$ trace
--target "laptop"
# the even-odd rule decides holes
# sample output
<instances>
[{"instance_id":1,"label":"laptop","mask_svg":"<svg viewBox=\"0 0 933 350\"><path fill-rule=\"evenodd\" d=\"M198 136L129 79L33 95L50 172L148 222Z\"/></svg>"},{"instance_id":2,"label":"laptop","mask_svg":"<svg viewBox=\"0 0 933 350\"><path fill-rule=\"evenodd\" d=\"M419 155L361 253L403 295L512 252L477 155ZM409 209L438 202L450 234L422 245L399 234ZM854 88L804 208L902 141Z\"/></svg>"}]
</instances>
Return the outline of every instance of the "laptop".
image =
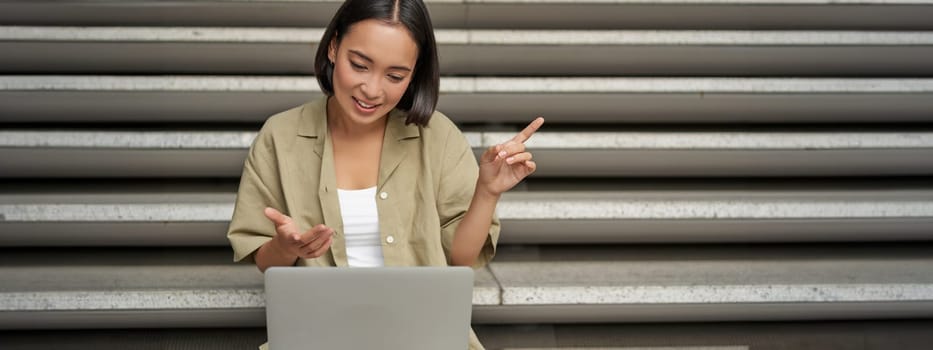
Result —
<instances>
[{"instance_id":1,"label":"laptop","mask_svg":"<svg viewBox=\"0 0 933 350\"><path fill-rule=\"evenodd\" d=\"M265 271L265 287L267 330L270 350L312 349L317 350L366 350L371 349L398 350L426 350L467 349L472 308L473 270L467 267L400 267L358 268L272 267Z\"/></svg>"}]
</instances>

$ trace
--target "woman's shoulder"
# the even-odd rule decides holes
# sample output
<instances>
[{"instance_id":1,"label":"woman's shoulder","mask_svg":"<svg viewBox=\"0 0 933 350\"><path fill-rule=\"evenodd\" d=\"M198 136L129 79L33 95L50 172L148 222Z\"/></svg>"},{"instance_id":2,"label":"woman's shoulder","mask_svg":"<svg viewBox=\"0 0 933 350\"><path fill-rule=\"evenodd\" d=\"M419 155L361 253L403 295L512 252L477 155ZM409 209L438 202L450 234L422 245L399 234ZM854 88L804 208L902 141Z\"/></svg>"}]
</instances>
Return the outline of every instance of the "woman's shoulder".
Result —
<instances>
[{"instance_id":1,"label":"woman's shoulder","mask_svg":"<svg viewBox=\"0 0 933 350\"><path fill-rule=\"evenodd\" d=\"M325 108L323 99L316 99L306 103L275 114L267 118L264 123L260 132L261 135L292 136L299 133L307 133L316 134L316 130L321 128L322 121L319 119L326 118L324 114Z\"/></svg>"},{"instance_id":2,"label":"woman's shoulder","mask_svg":"<svg viewBox=\"0 0 933 350\"><path fill-rule=\"evenodd\" d=\"M435 111L432 115L427 125L423 129L423 135L427 137L445 139L449 137L460 135L461 131L452 120L440 111Z\"/></svg>"},{"instance_id":3,"label":"woman's shoulder","mask_svg":"<svg viewBox=\"0 0 933 350\"><path fill-rule=\"evenodd\" d=\"M454 121L441 112L435 111L432 116L427 125L421 128L421 135L425 146L433 156L442 158L451 157L466 151L470 149L469 142Z\"/></svg>"},{"instance_id":4,"label":"woman's shoulder","mask_svg":"<svg viewBox=\"0 0 933 350\"><path fill-rule=\"evenodd\" d=\"M261 132L268 133L277 133L290 130L294 131L298 125L304 110L312 103L310 102L275 114L267 118L264 123Z\"/></svg>"},{"instance_id":5,"label":"woman's shoulder","mask_svg":"<svg viewBox=\"0 0 933 350\"><path fill-rule=\"evenodd\" d=\"M293 143L297 135L303 133L308 133L309 128L308 124L315 124L313 120L315 113L312 113L317 102L316 100L289 109L275 114L267 118L259 131L255 137L252 148L254 152L275 152L276 149L288 149Z\"/></svg>"},{"instance_id":6,"label":"woman's shoulder","mask_svg":"<svg viewBox=\"0 0 933 350\"><path fill-rule=\"evenodd\" d=\"M427 125L428 127L447 128L452 128L450 127L456 128L455 123L447 116L439 110L435 110L432 115Z\"/></svg>"}]
</instances>

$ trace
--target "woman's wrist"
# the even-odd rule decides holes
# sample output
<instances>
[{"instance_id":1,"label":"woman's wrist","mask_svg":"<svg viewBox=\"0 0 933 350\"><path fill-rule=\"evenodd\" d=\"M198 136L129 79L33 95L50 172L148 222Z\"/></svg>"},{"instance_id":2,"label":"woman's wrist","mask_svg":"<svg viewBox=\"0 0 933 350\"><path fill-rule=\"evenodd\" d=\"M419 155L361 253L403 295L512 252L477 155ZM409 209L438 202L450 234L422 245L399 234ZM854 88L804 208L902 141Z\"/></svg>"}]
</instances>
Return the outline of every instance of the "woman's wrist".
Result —
<instances>
[{"instance_id":1,"label":"woman's wrist","mask_svg":"<svg viewBox=\"0 0 933 350\"><path fill-rule=\"evenodd\" d=\"M262 245L255 254L255 262L260 271L265 272L269 267L278 266L289 266L294 265L298 257L296 256L290 258L277 244L275 238L273 238Z\"/></svg>"},{"instance_id":2,"label":"woman's wrist","mask_svg":"<svg viewBox=\"0 0 933 350\"><path fill-rule=\"evenodd\" d=\"M266 244L271 253L283 260L290 260L292 261L297 260L298 256L296 255L289 254L286 248L281 246L280 242L274 238Z\"/></svg>"},{"instance_id":3,"label":"woman's wrist","mask_svg":"<svg viewBox=\"0 0 933 350\"><path fill-rule=\"evenodd\" d=\"M298 259L298 255L293 255L288 253L288 249L282 246L281 242L277 239L273 239L269 241L270 245L269 248L271 248L273 253L277 256L281 257L284 259Z\"/></svg>"},{"instance_id":4,"label":"woman's wrist","mask_svg":"<svg viewBox=\"0 0 933 350\"><path fill-rule=\"evenodd\" d=\"M488 188L481 183L478 182L476 185L474 195L474 200L489 201L497 202L501 197L501 193L496 192Z\"/></svg>"}]
</instances>

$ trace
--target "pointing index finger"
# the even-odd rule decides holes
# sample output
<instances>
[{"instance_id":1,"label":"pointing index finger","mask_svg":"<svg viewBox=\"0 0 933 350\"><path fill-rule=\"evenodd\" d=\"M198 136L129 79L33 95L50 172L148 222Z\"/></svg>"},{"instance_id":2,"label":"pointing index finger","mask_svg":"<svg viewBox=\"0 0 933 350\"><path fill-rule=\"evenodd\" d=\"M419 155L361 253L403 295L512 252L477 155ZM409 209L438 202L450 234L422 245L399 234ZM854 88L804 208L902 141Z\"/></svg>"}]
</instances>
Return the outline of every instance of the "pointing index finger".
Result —
<instances>
[{"instance_id":1,"label":"pointing index finger","mask_svg":"<svg viewBox=\"0 0 933 350\"><path fill-rule=\"evenodd\" d=\"M512 140L518 142L524 143L542 126L544 122L544 118L539 117L534 120L513 138Z\"/></svg>"}]
</instances>

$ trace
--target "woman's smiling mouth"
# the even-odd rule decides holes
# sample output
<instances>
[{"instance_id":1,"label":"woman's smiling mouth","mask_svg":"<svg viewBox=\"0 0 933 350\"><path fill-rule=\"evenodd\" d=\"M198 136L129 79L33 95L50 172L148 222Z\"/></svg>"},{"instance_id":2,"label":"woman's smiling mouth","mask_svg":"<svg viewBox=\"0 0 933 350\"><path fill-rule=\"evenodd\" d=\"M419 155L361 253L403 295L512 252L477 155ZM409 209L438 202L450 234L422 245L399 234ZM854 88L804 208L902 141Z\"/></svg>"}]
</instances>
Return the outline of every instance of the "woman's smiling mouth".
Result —
<instances>
[{"instance_id":1,"label":"woman's smiling mouth","mask_svg":"<svg viewBox=\"0 0 933 350\"><path fill-rule=\"evenodd\" d=\"M379 106L379 104L368 104L354 97L353 98L354 102L361 108L366 111L370 111L375 109L375 108Z\"/></svg>"}]
</instances>

